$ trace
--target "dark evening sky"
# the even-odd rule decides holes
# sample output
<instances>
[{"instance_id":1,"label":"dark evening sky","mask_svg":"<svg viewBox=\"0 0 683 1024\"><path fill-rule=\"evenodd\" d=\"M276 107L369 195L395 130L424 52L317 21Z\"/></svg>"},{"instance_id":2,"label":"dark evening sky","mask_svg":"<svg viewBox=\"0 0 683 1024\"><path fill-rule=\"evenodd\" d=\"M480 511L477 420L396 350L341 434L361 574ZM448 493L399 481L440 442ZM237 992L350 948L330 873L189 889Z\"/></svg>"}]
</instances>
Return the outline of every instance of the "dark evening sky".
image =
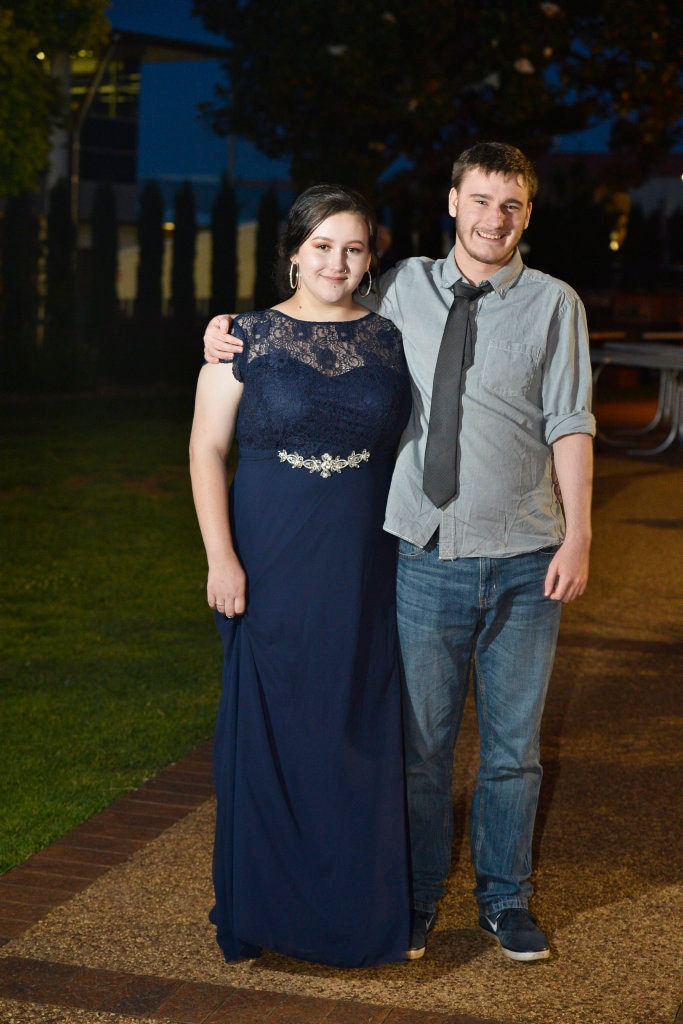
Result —
<instances>
[{"instance_id":1,"label":"dark evening sky","mask_svg":"<svg viewBox=\"0 0 683 1024\"><path fill-rule=\"evenodd\" d=\"M231 149L227 139L215 135L198 119L197 104L212 98L214 84L221 79L220 62L209 60L144 65L142 71L139 162L138 171L140 180L159 177L187 177L197 181L216 177L227 170L232 158L236 177L251 178L288 177L287 163L269 161L248 143L238 140ZM106 12L112 27L188 41L223 45L225 41L206 30L201 20L191 16L192 0L113 0Z\"/></svg>"}]
</instances>

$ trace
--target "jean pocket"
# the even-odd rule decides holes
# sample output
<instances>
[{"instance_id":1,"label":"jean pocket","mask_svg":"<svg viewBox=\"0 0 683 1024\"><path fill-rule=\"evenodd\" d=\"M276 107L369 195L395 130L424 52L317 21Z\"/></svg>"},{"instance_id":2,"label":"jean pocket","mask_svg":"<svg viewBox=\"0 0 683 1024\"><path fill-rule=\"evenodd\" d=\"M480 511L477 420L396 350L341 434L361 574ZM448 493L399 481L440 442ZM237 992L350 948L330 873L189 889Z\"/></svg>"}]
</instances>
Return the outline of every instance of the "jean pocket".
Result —
<instances>
[{"instance_id":1,"label":"jean pocket","mask_svg":"<svg viewBox=\"0 0 683 1024\"><path fill-rule=\"evenodd\" d=\"M425 548L415 545L408 541L403 539L399 539L398 554L399 559L410 560L416 560L426 556L430 547Z\"/></svg>"}]
</instances>

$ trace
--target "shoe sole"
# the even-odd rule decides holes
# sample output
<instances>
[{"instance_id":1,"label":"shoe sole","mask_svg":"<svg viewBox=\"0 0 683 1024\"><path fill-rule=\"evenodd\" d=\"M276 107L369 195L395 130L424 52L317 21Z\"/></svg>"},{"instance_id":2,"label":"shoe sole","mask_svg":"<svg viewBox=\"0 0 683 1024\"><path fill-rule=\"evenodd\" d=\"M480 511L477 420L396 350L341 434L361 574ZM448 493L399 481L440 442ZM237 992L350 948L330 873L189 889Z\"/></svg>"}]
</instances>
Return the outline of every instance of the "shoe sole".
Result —
<instances>
[{"instance_id":1,"label":"shoe sole","mask_svg":"<svg viewBox=\"0 0 683 1024\"><path fill-rule=\"evenodd\" d=\"M499 947L505 956L517 962L533 962L550 958L550 948L538 951L531 951L527 952L511 950L503 946L502 942L498 936L486 929L480 926L480 931L490 939L497 943Z\"/></svg>"},{"instance_id":2,"label":"shoe sole","mask_svg":"<svg viewBox=\"0 0 683 1024\"><path fill-rule=\"evenodd\" d=\"M409 948L406 953L406 960L416 960L421 958L425 955L426 947L426 939L434 929L436 920L436 914L433 914L431 918L431 922L428 927L425 940L425 944L421 947Z\"/></svg>"}]
</instances>

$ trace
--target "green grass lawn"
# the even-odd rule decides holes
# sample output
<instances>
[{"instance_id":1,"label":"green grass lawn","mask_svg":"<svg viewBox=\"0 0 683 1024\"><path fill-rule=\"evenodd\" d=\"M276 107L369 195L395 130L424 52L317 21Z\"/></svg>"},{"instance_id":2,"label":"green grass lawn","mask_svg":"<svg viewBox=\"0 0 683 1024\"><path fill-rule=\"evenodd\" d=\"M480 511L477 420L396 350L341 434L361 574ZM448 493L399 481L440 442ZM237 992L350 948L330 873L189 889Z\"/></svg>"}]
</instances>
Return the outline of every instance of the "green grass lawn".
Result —
<instances>
[{"instance_id":1,"label":"green grass lawn","mask_svg":"<svg viewBox=\"0 0 683 1024\"><path fill-rule=\"evenodd\" d=\"M205 599L205 558L191 500L187 454L193 396L150 394L103 396L7 399L0 402L2 455L0 469L0 872L4 872L210 737L219 693L221 649Z\"/></svg>"}]
</instances>

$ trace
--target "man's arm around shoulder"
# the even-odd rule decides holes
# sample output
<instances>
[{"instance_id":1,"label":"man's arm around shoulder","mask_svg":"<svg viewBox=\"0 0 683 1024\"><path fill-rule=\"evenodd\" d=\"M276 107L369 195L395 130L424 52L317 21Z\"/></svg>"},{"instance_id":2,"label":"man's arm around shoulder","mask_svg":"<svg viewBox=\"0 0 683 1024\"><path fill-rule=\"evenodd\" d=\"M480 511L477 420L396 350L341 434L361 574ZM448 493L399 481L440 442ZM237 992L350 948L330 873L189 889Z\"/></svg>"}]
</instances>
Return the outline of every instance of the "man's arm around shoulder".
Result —
<instances>
[{"instance_id":1,"label":"man's arm around shoulder","mask_svg":"<svg viewBox=\"0 0 683 1024\"><path fill-rule=\"evenodd\" d=\"M232 361L234 355L242 351L243 347L242 341L231 334L230 330L236 314L219 314L211 319L206 328L203 339L204 343L204 357L207 363L217 363L223 360Z\"/></svg>"}]
</instances>

